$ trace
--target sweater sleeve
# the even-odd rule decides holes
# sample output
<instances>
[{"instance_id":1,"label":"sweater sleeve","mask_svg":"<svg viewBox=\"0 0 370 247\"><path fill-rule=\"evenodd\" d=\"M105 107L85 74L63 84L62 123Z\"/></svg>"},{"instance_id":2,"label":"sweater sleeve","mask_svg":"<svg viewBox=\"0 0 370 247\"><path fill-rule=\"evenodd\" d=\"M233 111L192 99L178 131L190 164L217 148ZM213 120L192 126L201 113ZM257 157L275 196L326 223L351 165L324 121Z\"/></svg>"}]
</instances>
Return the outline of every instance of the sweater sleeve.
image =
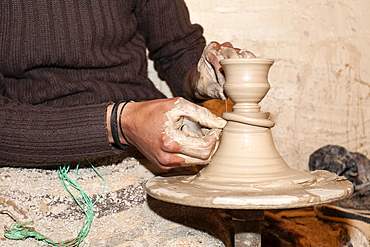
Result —
<instances>
[{"instance_id":1,"label":"sweater sleeve","mask_svg":"<svg viewBox=\"0 0 370 247\"><path fill-rule=\"evenodd\" d=\"M61 163L87 159L94 157L102 156L115 153L115 149L108 143L106 124L106 105L103 104L74 107L58 108L23 104L10 100L0 93L0 166L20 166L27 167L56 165ZM0 92L1 90L1 81L0 83Z\"/></svg>"},{"instance_id":2,"label":"sweater sleeve","mask_svg":"<svg viewBox=\"0 0 370 247\"><path fill-rule=\"evenodd\" d=\"M183 87L185 76L192 67L196 66L205 45L205 40L203 36L203 28L197 24L191 24L187 7L183 0L165 0L161 1L151 0L139 0L136 12L137 19L139 24L139 29L147 40L150 57L154 62L155 68L160 75L167 81L178 96L188 98Z\"/></svg>"}]
</instances>

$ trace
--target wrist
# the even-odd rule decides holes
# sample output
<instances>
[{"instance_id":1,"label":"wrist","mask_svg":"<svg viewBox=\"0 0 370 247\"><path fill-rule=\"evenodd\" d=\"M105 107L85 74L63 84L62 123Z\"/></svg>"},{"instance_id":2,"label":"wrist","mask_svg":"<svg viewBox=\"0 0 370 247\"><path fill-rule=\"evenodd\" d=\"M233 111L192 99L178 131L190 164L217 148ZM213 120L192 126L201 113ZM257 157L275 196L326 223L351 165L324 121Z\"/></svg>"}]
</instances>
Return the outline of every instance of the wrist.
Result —
<instances>
[{"instance_id":1,"label":"wrist","mask_svg":"<svg viewBox=\"0 0 370 247\"><path fill-rule=\"evenodd\" d=\"M114 143L114 140L112 135L111 124L111 116L112 112L113 104L109 104L106 109L106 126L107 130L108 138L109 143Z\"/></svg>"},{"instance_id":2,"label":"wrist","mask_svg":"<svg viewBox=\"0 0 370 247\"><path fill-rule=\"evenodd\" d=\"M197 71L197 67L195 66L188 72L186 76L184 85L184 89L186 93L191 99L195 100L199 100L200 98L197 97L196 88L197 81L198 81L200 77L200 73Z\"/></svg>"},{"instance_id":3,"label":"wrist","mask_svg":"<svg viewBox=\"0 0 370 247\"><path fill-rule=\"evenodd\" d=\"M130 144L128 140L126 138L123 131L122 121L120 121L124 118L123 116L123 112L125 108L125 106L130 102L120 101L119 101L114 104L111 104L107 106L106 111L106 120L108 136L108 141L119 148L122 149L126 148Z\"/></svg>"}]
</instances>

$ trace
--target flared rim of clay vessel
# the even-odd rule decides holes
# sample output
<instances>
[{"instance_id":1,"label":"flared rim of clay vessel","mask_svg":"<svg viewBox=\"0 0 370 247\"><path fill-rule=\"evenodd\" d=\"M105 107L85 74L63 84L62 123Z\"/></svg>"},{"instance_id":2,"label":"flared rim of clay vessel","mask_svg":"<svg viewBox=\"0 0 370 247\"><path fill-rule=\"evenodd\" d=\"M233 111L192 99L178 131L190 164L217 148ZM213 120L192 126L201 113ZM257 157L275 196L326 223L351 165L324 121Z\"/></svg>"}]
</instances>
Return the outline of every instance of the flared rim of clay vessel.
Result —
<instances>
[{"instance_id":1,"label":"flared rim of clay vessel","mask_svg":"<svg viewBox=\"0 0 370 247\"><path fill-rule=\"evenodd\" d=\"M273 64L274 62L274 60L269 58L232 58L228 59L224 59L220 61L221 65L224 64L228 64L239 63L237 64L244 63L258 63Z\"/></svg>"}]
</instances>

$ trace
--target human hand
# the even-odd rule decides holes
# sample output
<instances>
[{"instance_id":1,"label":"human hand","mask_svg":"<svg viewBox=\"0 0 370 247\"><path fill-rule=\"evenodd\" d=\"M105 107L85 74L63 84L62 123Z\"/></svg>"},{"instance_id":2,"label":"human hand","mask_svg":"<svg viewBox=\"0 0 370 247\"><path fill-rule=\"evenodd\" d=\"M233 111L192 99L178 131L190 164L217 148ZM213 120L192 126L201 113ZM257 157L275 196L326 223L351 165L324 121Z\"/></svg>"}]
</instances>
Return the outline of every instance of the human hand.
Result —
<instances>
[{"instance_id":1,"label":"human hand","mask_svg":"<svg viewBox=\"0 0 370 247\"><path fill-rule=\"evenodd\" d=\"M198 74L194 71L189 72L188 77L188 83L190 83L191 90L193 91L193 95L200 99L219 99L226 100L223 87L225 80L222 68L219 62L220 60L232 58L253 58L256 56L254 54L248 51L238 48L234 48L232 44L228 42L221 44L217 42L213 41L204 48L203 53L198 63L197 70ZM187 90L189 93L189 88Z\"/></svg>"},{"instance_id":2,"label":"human hand","mask_svg":"<svg viewBox=\"0 0 370 247\"><path fill-rule=\"evenodd\" d=\"M143 102L129 102L124 109L121 119L121 127L126 138L132 145L136 146L147 159L164 171L175 167L198 164L208 164L212 155L221 130L226 124L225 120L214 115L207 109L181 98L174 98L170 99L162 99ZM199 123L201 126L209 129L206 133L202 134L194 132L188 126L183 125L185 119Z\"/></svg>"}]
</instances>

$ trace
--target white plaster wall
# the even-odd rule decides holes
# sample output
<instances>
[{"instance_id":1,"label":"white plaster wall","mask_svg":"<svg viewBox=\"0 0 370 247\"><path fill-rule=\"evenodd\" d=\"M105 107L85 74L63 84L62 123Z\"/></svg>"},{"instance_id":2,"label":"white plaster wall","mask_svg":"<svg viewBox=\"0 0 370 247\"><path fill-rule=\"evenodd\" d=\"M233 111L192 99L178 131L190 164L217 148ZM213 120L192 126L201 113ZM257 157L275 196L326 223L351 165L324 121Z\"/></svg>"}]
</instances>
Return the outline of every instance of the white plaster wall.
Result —
<instances>
[{"instance_id":1,"label":"white plaster wall","mask_svg":"<svg viewBox=\"0 0 370 247\"><path fill-rule=\"evenodd\" d=\"M277 124L272 130L277 149L290 166L303 169L307 168L309 155L317 149L328 144L340 145L351 151L357 151L369 156L370 150L370 14L370 0L315 0L311 1L295 0L278 1L274 0L186 0L193 22L201 24L205 30L204 34L208 42L214 40L221 42L230 41L236 46L250 50L258 56L271 58L276 61L270 72L271 89L266 97L261 103L263 110L271 112L272 118ZM164 83L155 79L159 88L170 94ZM155 73L151 70L151 77L155 78Z\"/></svg>"}]
</instances>

